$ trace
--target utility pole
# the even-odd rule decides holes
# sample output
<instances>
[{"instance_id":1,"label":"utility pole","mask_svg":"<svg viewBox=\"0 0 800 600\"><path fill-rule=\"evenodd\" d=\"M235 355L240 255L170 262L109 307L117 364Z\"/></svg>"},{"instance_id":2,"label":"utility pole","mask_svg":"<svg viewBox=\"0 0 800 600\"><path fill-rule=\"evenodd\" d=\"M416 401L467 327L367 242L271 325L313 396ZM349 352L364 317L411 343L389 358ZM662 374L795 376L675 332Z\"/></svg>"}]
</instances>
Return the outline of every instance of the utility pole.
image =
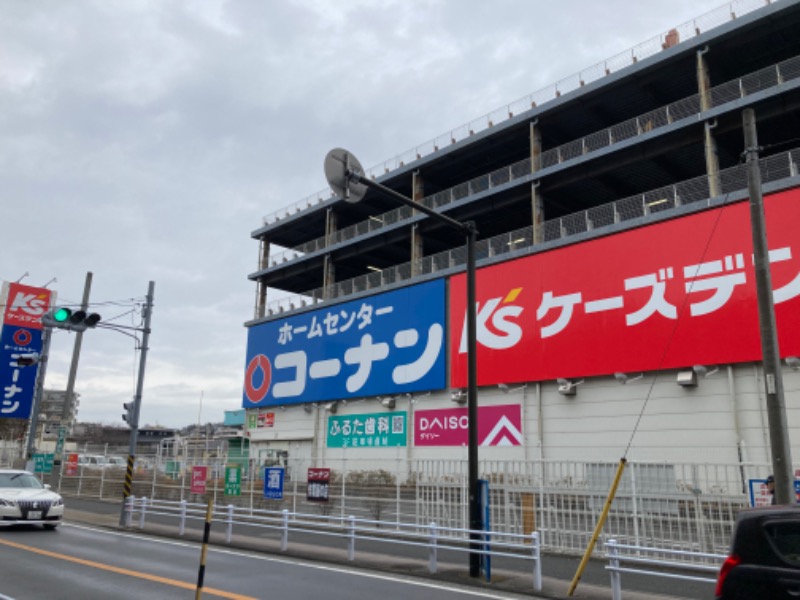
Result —
<instances>
[{"instance_id":1,"label":"utility pole","mask_svg":"<svg viewBox=\"0 0 800 600\"><path fill-rule=\"evenodd\" d=\"M68 378L66 394L61 418L60 427L67 427L71 411L71 408L74 404L74 389L78 366L82 342L83 331L77 331L74 343L72 358ZM88 306L93 274L87 271L85 282L81 310L86 311ZM60 455L54 457L55 464L59 464L62 458Z\"/></svg>"},{"instance_id":2,"label":"utility pole","mask_svg":"<svg viewBox=\"0 0 800 600\"><path fill-rule=\"evenodd\" d=\"M774 306L761 184L761 176L758 162L759 152L754 109L748 108L743 110L743 122L750 208L761 342L766 394L766 403L775 487L775 503L781 505L795 504L791 452L788 434L787 420Z\"/></svg>"},{"instance_id":3,"label":"utility pole","mask_svg":"<svg viewBox=\"0 0 800 600\"><path fill-rule=\"evenodd\" d=\"M137 384L132 415L132 420L129 424L131 429L129 448L129 453L123 490L123 499L119 523L120 527L125 526L126 507L127 499L131 493L133 473L135 461L136 447L138 439L138 428L143 385L150 330L154 291L154 282L150 280L144 310L144 323Z\"/></svg>"}]
</instances>

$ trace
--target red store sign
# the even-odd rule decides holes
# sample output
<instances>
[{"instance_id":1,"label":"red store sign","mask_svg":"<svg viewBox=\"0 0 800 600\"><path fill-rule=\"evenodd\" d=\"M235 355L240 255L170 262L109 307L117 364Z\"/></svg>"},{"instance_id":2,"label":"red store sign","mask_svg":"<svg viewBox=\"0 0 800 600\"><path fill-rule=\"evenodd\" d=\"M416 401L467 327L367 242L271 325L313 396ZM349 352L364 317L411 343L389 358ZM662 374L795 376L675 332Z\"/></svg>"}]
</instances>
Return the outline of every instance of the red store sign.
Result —
<instances>
[{"instance_id":1,"label":"red store sign","mask_svg":"<svg viewBox=\"0 0 800 600\"><path fill-rule=\"evenodd\" d=\"M697 364L723 364L760 360L761 354L755 278L748 202L740 203L479 269L477 276L478 384L483 385L674 368ZM772 282L781 356L800 354L800 235L800 188L767 196L765 203ZM452 387L466 387L465 276L450 278Z\"/></svg>"}]
</instances>

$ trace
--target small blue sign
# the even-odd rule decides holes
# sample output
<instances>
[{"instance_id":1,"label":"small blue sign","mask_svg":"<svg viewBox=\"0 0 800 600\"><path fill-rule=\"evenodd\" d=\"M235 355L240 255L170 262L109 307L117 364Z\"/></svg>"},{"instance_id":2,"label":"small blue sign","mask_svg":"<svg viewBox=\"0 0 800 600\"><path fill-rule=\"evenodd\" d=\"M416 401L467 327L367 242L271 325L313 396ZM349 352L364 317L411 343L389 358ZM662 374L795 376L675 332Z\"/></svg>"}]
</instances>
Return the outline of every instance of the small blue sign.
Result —
<instances>
[{"instance_id":1,"label":"small blue sign","mask_svg":"<svg viewBox=\"0 0 800 600\"><path fill-rule=\"evenodd\" d=\"M284 319L266 322L249 328L243 398L243 408L263 407L442 389L446 386L445 291L444 279L430 282L331 306Z\"/></svg>"},{"instance_id":2,"label":"small blue sign","mask_svg":"<svg viewBox=\"0 0 800 600\"><path fill-rule=\"evenodd\" d=\"M264 498L278 500L283 499L283 495L285 471L284 467L265 467L264 472Z\"/></svg>"}]
</instances>

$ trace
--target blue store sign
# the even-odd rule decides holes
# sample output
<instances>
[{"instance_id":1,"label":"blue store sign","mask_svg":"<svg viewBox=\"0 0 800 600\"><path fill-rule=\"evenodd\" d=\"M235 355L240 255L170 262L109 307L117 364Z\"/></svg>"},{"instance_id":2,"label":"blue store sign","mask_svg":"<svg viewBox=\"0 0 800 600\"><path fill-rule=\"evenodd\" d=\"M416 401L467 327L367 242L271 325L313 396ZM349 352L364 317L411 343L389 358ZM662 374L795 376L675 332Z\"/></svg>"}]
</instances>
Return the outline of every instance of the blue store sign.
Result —
<instances>
[{"instance_id":1,"label":"blue store sign","mask_svg":"<svg viewBox=\"0 0 800 600\"><path fill-rule=\"evenodd\" d=\"M438 280L254 326L249 329L243 407L250 408L412 392L445 388L446 371L445 350L445 281Z\"/></svg>"}]
</instances>

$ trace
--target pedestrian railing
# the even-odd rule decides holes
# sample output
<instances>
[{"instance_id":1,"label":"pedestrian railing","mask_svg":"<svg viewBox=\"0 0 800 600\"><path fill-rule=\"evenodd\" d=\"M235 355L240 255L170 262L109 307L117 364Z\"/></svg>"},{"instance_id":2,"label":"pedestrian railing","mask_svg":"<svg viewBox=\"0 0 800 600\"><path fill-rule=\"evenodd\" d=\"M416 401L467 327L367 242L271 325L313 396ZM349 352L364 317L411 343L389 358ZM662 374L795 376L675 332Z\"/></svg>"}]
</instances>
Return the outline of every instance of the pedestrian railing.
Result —
<instances>
[{"instance_id":1,"label":"pedestrian railing","mask_svg":"<svg viewBox=\"0 0 800 600\"><path fill-rule=\"evenodd\" d=\"M726 555L673 550L620 544L614 539L607 541L605 546L609 563L606 569L610 572L612 600L622 600L622 589L621 574L625 573L684 580L715 584L717 573ZM709 573L715 575L710 578L692 573Z\"/></svg>"},{"instance_id":2,"label":"pedestrian railing","mask_svg":"<svg viewBox=\"0 0 800 600\"><path fill-rule=\"evenodd\" d=\"M355 561L357 542L371 542L410 546L427 550L428 570L431 574L438 573L439 551L446 550L480 555L484 557L501 557L518 559L531 562L534 591L542 591L541 551L538 531L528 535L443 527L432 522L425 526L392 522L390 532L385 529L386 522L357 518L292 512L287 509L280 511L258 510L229 505L213 509L213 520L224 523L226 543L231 543L235 527L255 527L280 532L280 549L283 553L289 549L290 533L301 533L341 538L346 541L348 561ZM144 528L148 515L176 518L179 535L183 535L188 520L204 521L207 509L203 504L175 501L156 500L130 495L126 502L126 526ZM474 533L480 539L477 543L471 537Z\"/></svg>"}]
</instances>

